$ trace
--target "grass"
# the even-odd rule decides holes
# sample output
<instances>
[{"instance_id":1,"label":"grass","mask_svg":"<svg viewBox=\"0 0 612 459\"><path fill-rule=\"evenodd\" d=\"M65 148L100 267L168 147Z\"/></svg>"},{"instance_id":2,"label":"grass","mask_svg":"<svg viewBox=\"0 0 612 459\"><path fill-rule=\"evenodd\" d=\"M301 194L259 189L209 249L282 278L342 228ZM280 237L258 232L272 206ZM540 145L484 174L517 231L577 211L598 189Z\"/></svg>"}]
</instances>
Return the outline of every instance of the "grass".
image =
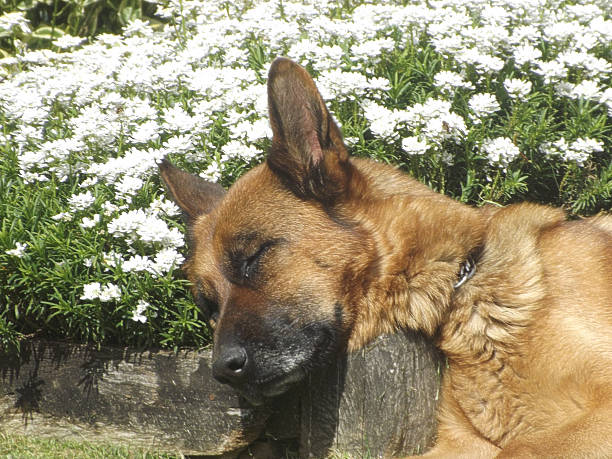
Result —
<instances>
[{"instance_id":1,"label":"grass","mask_svg":"<svg viewBox=\"0 0 612 459\"><path fill-rule=\"evenodd\" d=\"M186 457L179 453L175 454L162 453L135 448L120 446L104 443L93 443L85 441L51 439L0 433L0 458L13 459L13 458L26 459L117 459L121 458L138 459L181 459ZM333 451L327 459L354 459L347 453ZM285 456L286 459L295 459L299 456L293 451L288 451ZM374 457L368 452L364 452L359 459L371 459Z\"/></svg>"},{"instance_id":2,"label":"grass","mask_svg":"<svg viewBox=\"0 0 612 459\"><path fill-rule=\"evenodd\" d=\"M84 441L66 440L33 437L0 433L0 457L4 458L35 459L61 459L65 458L76 459L108 459L119 458L142 459L177 459L185 456L181 455L159 453L137 448L125 447L102 443L92 443Z\"/></svg>"}]
</instances>

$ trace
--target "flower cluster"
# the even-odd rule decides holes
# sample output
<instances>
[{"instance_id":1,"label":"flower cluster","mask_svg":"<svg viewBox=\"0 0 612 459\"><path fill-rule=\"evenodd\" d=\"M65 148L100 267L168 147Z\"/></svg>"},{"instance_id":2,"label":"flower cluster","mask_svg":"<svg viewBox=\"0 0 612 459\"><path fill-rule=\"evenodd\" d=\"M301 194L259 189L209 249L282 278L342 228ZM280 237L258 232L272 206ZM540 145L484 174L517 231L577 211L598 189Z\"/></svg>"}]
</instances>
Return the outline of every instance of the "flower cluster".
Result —
<instances>
[{"instance_id":1,"label":"flower cluster","mask_svg":"<svg viewBox=\"0 0 612 459\"><path fill-rule=\"evenodd\" d=\"M589 138L579 138L570 143L569 143L563 138L561 138L554 142L548 142L541 145L541 151L547 155L557 155L569 162L571 161L575 162L579 165L583 165L594 152L603 152L603 142Z\"/></svg>"},{"instance_id":2,"label":"flower cluster","mask_svg":"<svg viewBox=\"0 0 612 459\"><path fill-rule=\"evenodd\" d=\"M121 299L121 292L118 286L114 284L110 283L106 285L102 286L99 282L93 282L83 286L83 293L80 298L83 300L98 300L102 302L109 302L115 300Z\"/></svg>"}]
</instances>

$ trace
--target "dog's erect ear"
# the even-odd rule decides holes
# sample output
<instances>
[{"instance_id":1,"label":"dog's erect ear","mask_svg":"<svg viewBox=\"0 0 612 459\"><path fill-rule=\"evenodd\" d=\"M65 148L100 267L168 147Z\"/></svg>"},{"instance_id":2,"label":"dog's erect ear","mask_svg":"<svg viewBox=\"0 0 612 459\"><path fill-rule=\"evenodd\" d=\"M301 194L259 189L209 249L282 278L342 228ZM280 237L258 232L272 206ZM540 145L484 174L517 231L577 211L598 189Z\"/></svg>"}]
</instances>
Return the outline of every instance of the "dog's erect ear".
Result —
<instances>
[{"instance_id":1,"label":"dog's erect ear","mask_svg":"<svg viewBox=\"0 0 612 459\"><path fill-rule=\"evenodd\" d=\"M162 178L166 184L171 197L184 213L188 222L193 221L197 216L209 213L221 200L225 194L225 190L218 184L209 182L202 178L184 171L174 166L165 159L159 164L160 173Z\"/></svg>"},{"instance_id":2,"label":"dog's erect ear","mask_svg":"<svg viewBox=\"0 0 612 459\"><path fill-rule=\"evenodd\" d=\"M313 80L306 70L287 58L276 58L270 68L268 78L268 96L270 119L273 136L272 146L267 161L270 168L295 192L302 197L329 201L334 199L345 191L351 169L348 160L348 154L343 142L341 132L333 120Z\"/></svg>"}]
</instances>

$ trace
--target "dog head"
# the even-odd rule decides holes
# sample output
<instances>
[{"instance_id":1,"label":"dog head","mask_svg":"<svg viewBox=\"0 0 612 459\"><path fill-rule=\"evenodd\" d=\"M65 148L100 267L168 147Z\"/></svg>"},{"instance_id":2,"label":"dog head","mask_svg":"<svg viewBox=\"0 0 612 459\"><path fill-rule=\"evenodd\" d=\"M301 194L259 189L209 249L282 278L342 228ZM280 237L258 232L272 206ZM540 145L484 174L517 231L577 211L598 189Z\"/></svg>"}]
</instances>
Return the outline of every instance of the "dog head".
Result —
<instances>
[{"instance_id":1,"label":"dog head","mask_svg":"<svg viewBox=\"0 0 612 459\"><path fill-rule=\"evenodd\" d=\"M258 404L285 391L314 368L322 365L345 347L354 322L353 298L363 294L374 258L371 240L364 231L344 217L340 209L347 208L350 196L359 192L359 180L345 148L340 131L332 119L312 79L304 69L288 59L278 58L271 66L268 82L269 108L273 138L267 161L248 172L226 192L219 186L182 171L164 161L159 167L172 197L182 209L188 221L191 254L184 268L191 282L195 300L209 318L214 329L213 374L217 379L234 387L253 403Z\"/></svg>"}]
</instances>

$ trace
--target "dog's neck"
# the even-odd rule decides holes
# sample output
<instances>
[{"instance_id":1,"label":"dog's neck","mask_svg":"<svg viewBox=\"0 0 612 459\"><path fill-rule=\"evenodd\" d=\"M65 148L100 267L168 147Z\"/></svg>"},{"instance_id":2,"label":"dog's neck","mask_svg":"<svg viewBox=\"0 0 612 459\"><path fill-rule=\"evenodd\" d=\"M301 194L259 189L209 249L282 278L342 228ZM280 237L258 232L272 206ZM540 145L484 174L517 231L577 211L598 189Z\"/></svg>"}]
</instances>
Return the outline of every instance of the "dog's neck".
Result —
<instances>
[{"instance_id":1,"label":"dog's neck","mask_svg":"<svg viewBox=\"0 0 612 459\"><path fill-rule=\"evenodd\" d=\"M490 358L494 355L512 354L520 351L520 343L527 339L525 334L529 324L534 321L545 300L547 294L544 270L538 247L538 239L545 228L557 225L565 220L565 216L561 210L541 207L536 214L529 204L521 204L507 207L491 212L487 221L484 249L479 261L476 273L472 279L458 289L453 298L453 306L444 323L440 328L438 337L439 345L449 358L458 362L471 362ZM518 250L507 250L515 246Z\"/></svg>"},{"instance_id":2,"label":"dog's neck","mask_svg":"<svg viewBox=\"0 0 612 459\"><path fill-rule=\"evenodd\" d=\"M360 224L374 241L376 252L372 257L372 262L375 266L375 279L371 281L366 296L355 301L364 301L368 304L355 309L369 316L367 320L358 317L355 321L355 329L350 342L350 348L358 348L379 334L391 333L401 327L420 331L430 336L434 335L449 315L457 291L465 288L474 272L474 255L482 245L485 231L486 218L480 210L461 204L439 194L417 188L417 193L388 196L378 202L372 202L366 211L358 216ZM439 221L448 222L440 228Z\"/></svg>"},{"instance_id":3,"label":"dog's neck","mask_svg":"<svg viewBox=\"0 0 612 459\"><path fill-rule=\"evenodd\" d=\"M467 362L474 362L493 352L502 353L504 349L516 349L516 343L544 299L542 265L537 255L537 238L543 228L564 220L564 212L544 208L537 213L531 212L528 204L497 208L476 209L435 193L421 193L416 194L391 196L370 205L371 218L362 213L359 219L375 242L376 252L372 258L376 274L362 300L367 303L356 309L369 317L357 317L349 348L356 349L380 334L395 332L402 328L420 331L436 339L439 346L449 358ZM522 247L520 251L509 251L507 247ZM440 220L448 223L440 227Z\"/></svg>"},{"instance_id":4,"label":"dog's neck","mask_svg":"<svg viewBox=\"0 0 612 459\"><path fill-rule=\"evenodd\" d=\"M438 345L450 358L477 359L483 349L510 347L541 302L543 297L541 264L536 254L537 237L543 227L556 224L565 218L563 211L538 207L538 212L529 211L529 203L501 208L473 208L433 191L399 172L391 177L386 166L354 159L356 166L354 200L344 204L345 219L353 221L363 234L364 248L372 253L360 255L369 259L369 265L353 276L362 280L350 285L362 285L362 289L347 291L347 304L355 304L354 326L349 343L349 349L357 349L380 334L393 333L402 328L420 331L438 340ZM476 263L475 273L462 281L461 269L470 258ZM507 247L523 247L522 251L509 251Z\"/></svg>"}]
</instances>

